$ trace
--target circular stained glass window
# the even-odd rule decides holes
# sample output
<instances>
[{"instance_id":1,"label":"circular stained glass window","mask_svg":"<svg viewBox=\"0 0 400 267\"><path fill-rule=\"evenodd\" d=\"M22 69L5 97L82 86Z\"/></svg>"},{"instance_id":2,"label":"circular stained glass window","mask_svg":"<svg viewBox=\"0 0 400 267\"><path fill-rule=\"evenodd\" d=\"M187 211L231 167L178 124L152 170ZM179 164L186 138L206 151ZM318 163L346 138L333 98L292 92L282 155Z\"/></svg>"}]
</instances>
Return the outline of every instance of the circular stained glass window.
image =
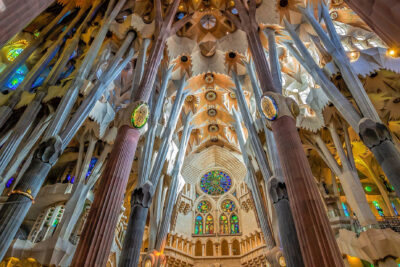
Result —
<instances>
[{"instance_id":1,"label":"circular stained glass window","mask_svg":"<svg viewBox=\"0 0 400 267\"><path fill-rule=\"evenodd\" d=\"M210 171L202 176L200 183L201 189L206 193L210 195L216 196L217 195L221 195L228 191L231 187L232 182L230 176L225 173L221 171Z\"/></svg>"},{"instance_id":2,"label":"circular stained glass window","mask_svg":"<svg viewBox=\"0 0 400 267\"><path fill-rule=\"evenodd\" d=\"M204 200L200 202L199 203L197 207L198 211L202 213L208 213L211 209L211 205L208 201Z\"/></svg>"},{"instance_id":3,"label":"circular stained glass window","mask_svg":"<svg viewBox=\"0 0 400 267\"><path fill-rule=\"evenodd\" d=\"M221 209L225 212L231 212L235 210L235 203L231 200L227 200L229 199L225 200L224 200L221 205Z\"/></svg>"}]
</instances>

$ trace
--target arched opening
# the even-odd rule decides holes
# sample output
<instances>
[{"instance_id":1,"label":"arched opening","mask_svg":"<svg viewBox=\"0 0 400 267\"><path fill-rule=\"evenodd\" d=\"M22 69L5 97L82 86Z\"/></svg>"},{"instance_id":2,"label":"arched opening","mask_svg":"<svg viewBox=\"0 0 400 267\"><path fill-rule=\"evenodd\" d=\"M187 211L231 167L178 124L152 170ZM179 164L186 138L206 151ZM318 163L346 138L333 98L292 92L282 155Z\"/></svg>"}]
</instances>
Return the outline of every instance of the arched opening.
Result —
<instances>
[{"instance_id":1,"label":"arched opening","mask_svg":"<svg viewBox=\"0 0 400 267\"><path fill-rule=\"evenodd\" d=\"M206 256L213 256L213 244L211 240L208 240L206 244Z\"/></svg>"},{"instance_id":2,"label":"arched opening","mask_svg":"<svg viewBox=\"0 0 400 267\"><path fill-rule=\"evenodd\" d=\"M206 218L205 227L205 234L213 234L214 232L214 226L213 217L212 215L208 215Z\"/></svg>"},{"instance_id":3,"label":"arched opening","mask_svg":"<svg viewBox=\"0 0 400 267\"><path fill-rule=\"evenodd\" d=\"M240 245L239 241L235 239L232 243L232 255L240 255Z\"/></svg>"},{"instance_id":4,"label":"arched opening","mask_svg":"<svg viewBox=\"0 0 400 267\"><path fill-rule=\"evenodd\" d=\"M197 241L195 244L195 256L202 256L202 245L200 241Z\"/></svg>"},{"instance_id":5,"label":"arched opening","mask_svg":"<svg viewBox=\"0 0 400 267\"><path fill-rule=\"evenodd\" d=\"M194 233L199 235L202 234L203 234L203 217L201 215L197 215L195 221L195 229Z\"/></svg>"},{"instance_id":6,"label":"arched opening","mask_svg":"<svg viewBox=\"0 0 400 267\"><path fill-rule=\"evenodd\" d=\"M220 233L223 234L229 234L228 218L227 217L225 214L221 214L220 217Z\"/></svg>"},{"instance_id":7,"label":"arched opening","mask_svg":"<svg viewBox=\"0 0 400 267\"><path fill-rule=\"evenodd\" d=\"M239 223L238 216L236 214L232 214L230 219L231 233L231 234L235 234L240 233L239 228Z\"/></svg>"},{"instance_id":8,"label":"arched opening","mask_svg":"<svg viewBox=\"0 0 400 267\"><path fill-rule=\"evenodd\" d=\"M225 240L224 239L221 243L221 255L224 256L229 256L229 251L228 242Z\"/></svg>"}]
</instances>

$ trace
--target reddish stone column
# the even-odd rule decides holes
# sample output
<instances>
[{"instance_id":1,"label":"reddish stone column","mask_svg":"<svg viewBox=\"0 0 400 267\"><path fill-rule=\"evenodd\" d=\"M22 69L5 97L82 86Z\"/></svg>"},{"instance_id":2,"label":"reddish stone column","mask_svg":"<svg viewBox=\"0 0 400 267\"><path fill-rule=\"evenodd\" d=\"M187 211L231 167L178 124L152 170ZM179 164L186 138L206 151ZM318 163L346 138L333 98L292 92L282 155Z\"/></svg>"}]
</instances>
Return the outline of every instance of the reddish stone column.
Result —
<instances>
[{"instance_id":1,"label":"reddish stone column","mask_svg":"<svg viewBox=\"0 0 400 267\"><path fill-rule=\"evenodd\" d=\"M400 1L396 0L345 0L349 7L353 9L382 40L387 43L387 45L391 47L400 49L400 5ZM400 55L400 50L397 54Z\"/></svg>"},{"instance_id":2,"label":"reddish stone column","mask_svg":"<svg viewBox=\"0 0 400 267\"><path fill-rule=\"evenodd\" d=\"M19 32L41 13L50 5L56 1L54 0L0 0L0 47L2 46L15 35ZM1 2L4 4L2 6Z\"/></svg>"},{"instance_id":3,"label":"reddish stone column","mask_svg":"<svg viewBox=\"0 0 400 267\"><path fill-rule=\"evenodd\" d=\"M294 118L289 116L284 115L273 121L271 125L275 138L290 201L290 204L302 253L305 266L309 267L332 266L339 267L344 266L342 258L324 208L306 156L298 134Z\"/></svg>"},{"instance_id":4,"label":"reddish stone column","mask_svg":"<svg viewBox=\"0 0 400 267\"><path fill-rule=\"evenodd\" d=\"M88 266L106 266L115 233L115 227L120 213L126 187L140 134L140 131L125 125L119 128L115 143L103 174L91 208L71 266L79 267Z\"/></svg>"}]
</instances>

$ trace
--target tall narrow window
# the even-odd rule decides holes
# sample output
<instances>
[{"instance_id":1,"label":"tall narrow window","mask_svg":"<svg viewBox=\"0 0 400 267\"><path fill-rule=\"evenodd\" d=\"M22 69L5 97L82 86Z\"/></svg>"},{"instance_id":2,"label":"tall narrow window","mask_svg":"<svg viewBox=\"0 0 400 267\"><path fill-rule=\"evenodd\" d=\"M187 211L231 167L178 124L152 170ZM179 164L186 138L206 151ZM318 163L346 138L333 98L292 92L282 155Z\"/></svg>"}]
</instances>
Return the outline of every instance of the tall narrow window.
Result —
<instances>
[{"instance_id":1,"label":"tall narrow window","mask_svg":"<svg viewBox=\"0 0 400 267\"><path fill-rule=\"evenodd\" d=\"M222 214L220 217L220 233L223 234L229 234L228 218L227 217L225 214Z\"/></svg>"},{"instance_id":2,"label":"tall narrow window","mask_svg":"<svg viewBox=\"0 0 400 267\"><path fill-rule=\"evenodd\" d=\"M236 214L232 214L230 219L231 229L231 234L235 234L239 233L239 223L238 216Z\"/></svg>"},{"instance_id":3,"label":"tall narrow window","mask_svg":"<svg viewBox=\"0 0 400 267\"><path fill-rule=\"evenodd\" d=\"M384 215L384 213L382 209L377 201L372 201L372 202L374 205L380 216L383 217Z\"/></svg>"},{"instance_id":4,"label":"tall narrow window","mask_svg":"<svg viewBox=\"0 0 400 267\"><path fill-rule=\"evenodd\" d=\"M214 232L214 224L212 215L208 215L206 218L205 227L205 233L208 234L213 234Z\"/></svg>"},{"instance_id":5,"label":"tall narrow window","mask_svg":"<svg viewBox=\"0 0 400 267\"><path fill-rule=\"evenodd\" d=\"M195 224L195 234L199 235L202 234L203 234L203 217L201 215L197 215L196 217Z\"/></svg>"}]
</instances>

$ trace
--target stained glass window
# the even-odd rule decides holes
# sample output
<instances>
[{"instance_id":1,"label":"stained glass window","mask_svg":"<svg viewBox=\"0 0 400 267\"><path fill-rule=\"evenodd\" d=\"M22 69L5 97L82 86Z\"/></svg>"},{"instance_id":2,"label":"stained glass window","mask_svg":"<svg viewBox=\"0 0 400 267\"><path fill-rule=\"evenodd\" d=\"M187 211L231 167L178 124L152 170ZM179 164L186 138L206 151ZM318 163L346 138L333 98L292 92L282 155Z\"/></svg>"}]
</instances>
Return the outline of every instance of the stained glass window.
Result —
<instances>
[{"instance_id":1,"label":"stained glass window","mask_svg":"<svg viewBox=\"0 0 400 267\"><path fill-rule=\"evenodd\" d=\"M6 188L10 188L13 183L15 179L16 178L11 177L11 179L10 177L6 184Z\"/></svg>"},{"instance_id":2,"label":"stained glass window","mask_svg":"<svg viewBox=\"0 0 400 267\"><path fill-rule=\"evenodd\" d=\"M342 206L345 216L348 217L350 216L349 212L345 203L342 202L342 204L341 202Z\"/></svg>"},{"instance_id":3,"label":"stained glass window","mask_svg":"<svg viewBox=\"0 0 400 267\"><path fill-rule=\"evenodd\" d=\"M9 46L9 49L6 56L7 56L7 59L11 62L15 60L23 51L29 44L26 40L22 39L18 41L13 43Z\"/></svg>"},{"instance_id":4,"label":"stained glass window","mask_svg":"<svg viewBox=\"0 0 400 267\"><path fill-rule=\"evenodd\" d=\"M17 88L24 79L26 74L28 73L28 69L27 69L26 65L23 65L15 71L7 82L6 85L7 87L13 90Z\"/></svg>"},{"instance_id":5,"label":"stained glass window","mask_svg":"<svg viewBox=\"0 0 400 267\"><path fill-rule=\"evenodd\" d=\"M221 205L221 209L225 212L231 212L235 210L235 204L232 200L226 199L228 200L224 200Z\"/></svg>"},{"instance_id":6,"label":"stained glass window","mask_svg":"<svg viewBox=\"0 0 400 267\"><path fill-rule=\"evenodd\" d=\"M202 190L206 193L210 195L221 195L228 191L231 187L231 178L225 173L221 171L211 171L207 173L202 176L200 184Z\"/></svg>"},{"instance_id":7,"label":"stained glass window","mask_svg":"<svg viewBox=\"0 0 400 267\"><path fill-rule=\"evenodd\" d=\"M208 215L206 218L205 227L205 234L213 234L214 232L214 224L212 215Z\"/></svg>"},{"instance_id":8,"label":"stained glass window","mask_svg":"<svg viewBox=\"0 0 400 267\"><path fill-rule=\"evenodd\" d=\"M198 234L203 234L203 217L201 215L197 215L196 217L195 224L195 234L200 235Z\"/></svg>"},{"instance_id":9,"label":"stained glass window","mask_svg":"<svg viewBox=\"0 0 400 267\"><path fill-rule=\"evenodd\" d=\"M211 205L208 201L204 200L200 202L197 207L198 211L202 213L208 213L211 209Z\"/></svg>"},{"instance_id":10,"label":"stained glass window","mask_svg":"<svg viewBox=\"0 0 400 267\"><path fill-rule=\"evenodd\" d=\"M397 217L398 215L399 217L399 213L398 213L395 205L392 201L391 203L392 207Z\"/></svg>"},{"instance_id":11,"label":"stained glass window","mask_svg":"<svg viewBox=\"0 0 400 267\"><path fill-rule=\"evenodd\" d=\"M92 172L92 171L94 167L97 162L98 159L95 157L93 157L90 162L88 170L86 176L86 178L89 177Z\"/></svg>"},{"instance_id":12,"label":"stained glass window","mask_svg":"<svg viewBox=\"0 0 400 267\"><path fill-rule=\"evenodd\" d=\"M222 214L220 217L220 233L223 234L229 234L228 218L227 217L225 214Z\"/></svg>"},{"instance_id":13,"label":"stained glass window","mask_svg":"<svg viewBox=\"0 0 400 267\"><path fill-rule=\"evenodd\" d=\"M384 213L382 209L377 201L372 201L372 202L374 205L379 214L379 215L383 217L384 215Z\"/></svg>"},{"instance_id":14,"label":"stained glass window","mask_svg":"<svg viewBox=\"0 0 400 267\"><path fill-rule=\"evenodd\" d=\"M235 234L239 233L239 223L238 216L236 214L232 214L230 219L231 233L231 234Z\"/></svg>"}]
</instances>

